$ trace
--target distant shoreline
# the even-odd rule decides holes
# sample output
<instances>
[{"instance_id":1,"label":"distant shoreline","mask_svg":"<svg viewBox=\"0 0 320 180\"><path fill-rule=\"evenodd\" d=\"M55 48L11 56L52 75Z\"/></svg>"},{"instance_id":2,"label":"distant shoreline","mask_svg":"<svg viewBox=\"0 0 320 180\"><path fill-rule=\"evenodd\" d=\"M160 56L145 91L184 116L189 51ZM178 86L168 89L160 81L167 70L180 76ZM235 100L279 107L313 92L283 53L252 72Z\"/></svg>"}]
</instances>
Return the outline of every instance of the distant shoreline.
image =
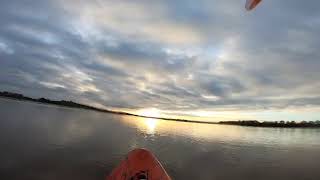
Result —
<instances>
[{"instance_id":1,"label":"distant shoreline","mask_svg":"<svg viewBox=\"0 0 320 180\"><path fill-rule=\"evenodd\" d=\"M253 127L272 128L320 128L320 121L312 121L306 122L307 121L298 122L290 121L284 122L286 121L267 122L261 122L254 120L246 120L242 121L241 120L237 121L220 121L219 124L228 125L244 126L249 127Z\"/></svg>"},{"instance_id":2,"label":"distant shoreline","mask_svg":"<svg viewBox=\"0 0 320 180\"><path fill-rule=\"evenodd\" d=\"M40 98L38 99L27 97L21 94L9 92L0 92L0 97L8 99L22 101L35 102L43 104L55 105L63 107L67 107L80 109L91 110L100 112L107 113L122 115L135 116L135 117L148 118L163 120L171 121L184 122L194 123L207 124L219 124L219 122L215 122L199 121L182 119L166 118L158 117L146 116L120 111L116 111L105 109L95 107L78 103L71 101L64 101L66 100L56 101L44 98Z\"/></svg>"},{"instance_id":3,"label":"distant shoreline","mask_svg":"<svg viewBox=\"0 0 320 180\"><path fill-rule=\"evenodd\" d=\"M181 122L193 123L204 124L209 124L230 125L243 126L254 127L258 127L281 128L320 128L320 121L310 122L302 121L304 122L297 123L293 121L287 122L282 121L278 122L260 122L255 120L233 121L222 121L218 122L200 121L181 119L168 118L156 117L146 116L129 113L121 111L116 111L105 109L95 107L78 103L71 101L62 100L60 101L56 101L44 98L40 98L38 99L27 97L21 94L9 92L0 92L0 98L4 98L14 100L22 101L35 102L44 104L55 105L63 107L67 107L81 109L91 110L99 112L115 114L132 116L144 118L149 118L163 120Z\"/></svg>"}]
</instances>

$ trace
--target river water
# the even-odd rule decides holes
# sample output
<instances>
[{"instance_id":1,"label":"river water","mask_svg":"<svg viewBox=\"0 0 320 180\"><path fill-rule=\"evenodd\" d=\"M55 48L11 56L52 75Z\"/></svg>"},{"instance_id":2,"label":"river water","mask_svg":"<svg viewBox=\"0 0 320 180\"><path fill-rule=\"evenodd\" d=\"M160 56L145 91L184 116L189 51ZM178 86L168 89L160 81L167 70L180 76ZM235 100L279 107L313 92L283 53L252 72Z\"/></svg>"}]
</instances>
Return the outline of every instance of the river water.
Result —
<instances>
[{"instance_id":1,"label":"river water","mask_svg":"<svg viewBox=\"0 0 320 180\"><path fill-rule=\"evenodd\" d=\"M118 164L128 151L137 148L146 148L153 151L173 179L234 180L316 180L320 180L320 129L290 129L246 127L189 123L175 122L102 113L79 109L65 108L49 105L0 99L0 179L7 180L13 179L34 180L51 180L55 179L64 180L70 179L83 180L102 180Z\"/></svg>"}]
</instances>

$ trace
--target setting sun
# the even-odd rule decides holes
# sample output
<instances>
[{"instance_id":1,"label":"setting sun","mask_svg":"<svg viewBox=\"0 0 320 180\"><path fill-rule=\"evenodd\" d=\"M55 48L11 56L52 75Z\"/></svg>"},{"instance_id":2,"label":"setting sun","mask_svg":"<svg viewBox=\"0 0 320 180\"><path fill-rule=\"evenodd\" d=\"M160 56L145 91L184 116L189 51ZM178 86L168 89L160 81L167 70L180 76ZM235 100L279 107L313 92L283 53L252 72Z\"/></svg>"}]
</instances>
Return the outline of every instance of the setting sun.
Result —
<instances>
[{"instance_id":1,"label":"setting sun","mask_svg":"<svg viewBox=\"0 0 320 180\"><path fill-rule=\"evenodd\" d=\"M150 117L160 117L161 115L161 114L160 110L159 110L155 108L148 108L146 109L142 109L137 112L138 115Z\"/></svg>"}]
</instances>

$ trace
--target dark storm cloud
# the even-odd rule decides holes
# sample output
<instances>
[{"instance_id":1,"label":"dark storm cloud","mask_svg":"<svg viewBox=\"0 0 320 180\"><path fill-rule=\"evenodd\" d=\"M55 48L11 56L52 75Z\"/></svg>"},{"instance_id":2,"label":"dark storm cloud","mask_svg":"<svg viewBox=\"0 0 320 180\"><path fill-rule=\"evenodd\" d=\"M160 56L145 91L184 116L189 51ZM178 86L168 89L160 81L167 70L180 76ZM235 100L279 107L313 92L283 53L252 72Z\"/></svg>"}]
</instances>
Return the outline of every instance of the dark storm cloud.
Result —
<instances>
[{"instance_id":1,"label":"dark storm cloud","mask_svg":"<svg viewBox=\"0 0 320 180\"><path fill-rule=\"evenodd\" d=\"M289 3L280 1L264 1L261 6L251 13L244 12L242 2L229 2L221 0L182 1L156 1L152 3L148 1L56 1L10 1L2 0L0 8L0 83L1 90L13 90L37 97L46 96L59 99L66 98L92 104L122 108L144 108L153 107L169 110L211 110L231 107L238 110L255 109L277 109L307 107L319 107L319 93L320 83L318 82L320 62L318 49L320 45L320 14L317 8L320 3L314 0L307 3L295 0Z\"/></svg>"}]
</instances>

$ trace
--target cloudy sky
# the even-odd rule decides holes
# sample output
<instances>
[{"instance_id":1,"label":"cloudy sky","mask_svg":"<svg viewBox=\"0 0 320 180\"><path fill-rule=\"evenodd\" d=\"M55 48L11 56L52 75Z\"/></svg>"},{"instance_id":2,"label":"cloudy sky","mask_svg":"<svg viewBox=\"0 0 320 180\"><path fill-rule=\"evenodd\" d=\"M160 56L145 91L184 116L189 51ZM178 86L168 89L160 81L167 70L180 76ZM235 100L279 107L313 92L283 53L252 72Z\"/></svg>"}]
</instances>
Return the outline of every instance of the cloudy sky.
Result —
<instances>
[{"instance_id":1,"label":"cloudy sky","mask_svg":"<svg viewBox=\"0 0 320 180\"><path fill-rule=\"evenodd\" d=\"M320 10L320 0L309 0L307 4L301 0L264 0L258 8L251 12L246 12L244 8L245 0L154 0L0 0L0 91L12 91L35 97L47 97L53 99L65 99L107 108L140 113L152 112L157 115L175 117L185 117L202 120L241 119L276 120L320 120Z\"/></svg>"}]
</instances>

